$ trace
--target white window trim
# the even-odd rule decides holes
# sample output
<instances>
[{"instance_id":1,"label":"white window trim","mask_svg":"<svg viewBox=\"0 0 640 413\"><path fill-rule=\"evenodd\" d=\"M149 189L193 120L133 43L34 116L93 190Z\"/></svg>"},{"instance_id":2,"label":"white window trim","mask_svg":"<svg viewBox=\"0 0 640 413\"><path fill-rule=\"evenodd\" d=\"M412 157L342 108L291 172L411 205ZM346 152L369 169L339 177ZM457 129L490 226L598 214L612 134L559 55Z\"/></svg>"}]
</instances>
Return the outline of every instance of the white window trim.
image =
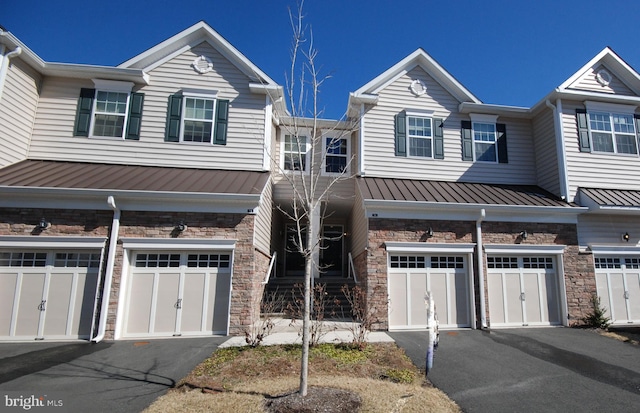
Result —
<instances>
[{"instance_id":1,"label":"white window trim","mask_svg":"<svg viewBox=\"0 0 640 413\"><path fill-rule=\"evenodd\" d=\"M434 111L418 110L414 109L410 109L405 111L406 117L406 123L405 127L406 133L406 154L408 158L421 159L434 159L434 124L433 120L434 116ZM413 136L409 134L409 117L420 118L426 118L430 120L431 126L431 136L427 137L417 136ZM431 156L428 157L424 156L419 156L411 155L411 146L410 141L411 137L422 139L430 139L431 145Z\"/></svg>"},{"instance_id":2,"label":"white window trim","mask_svg":"<svg viewBox=\"0 0 640 413\"><path fill-rule=\"evenodd\" d=\"M0 236L0 248L5 249L21 249L25 248L50 249L102 249L105 245L106 238L102 237L49 237L17 236Z\"/></svg>"},{"instance_id":3,"label":"white window trim","mask_svg":"<svg viewBox=\"0 0 640 413\"><path fill-rule=\"evenodd\" d=\"M324 154L322 166L322 174L324 175L333 176L346 175L350 174L350 170L351 166L350 164L351 156L351 139L348 137L341 137L323 136L323 144ZM326 160L329 156L344 157L346 161L346 169L342 172L326 172ZM347 145L346 154L344 155L329 154L327 149L327 138L345 140Z\"/></svg>"},{"instance_id":4,"label":"white window trim","mask_svg":"<svg viewBox=\"0 0 640 413\"><path fill-rule=\"evenodd\" d=\"M595 106L591 105L586 106L596 107L600 109L587 109L587 125L589 133L589 139L592 152L600 154L611 154L619 156L636 157L640 156L640 145L638 145L637 133L638 134L633 116L635 112L629 112L625 111L633 108L635 111L635 106L618 105L610 104L599 104ZM613 115L619 115L632 116L632 124L634 128L634 132L633 134L617 132L615 130L613 119ZM613 150L612 152L596 150L593 140L593 132L598 133L611 133ZM593 113L607 114L609 117L609 123L611 128L611 132L596 130L592 130L590 115ZM617 136L630 136L633 135L633 138L636 144L636 153L630 153L618 152L618 143ZM622 109L624 111L618 111L618 109Z\"/></svg>"},{"instance_id":5,"label":"white window trim","mask_svg":"<svg viewBox=\"0 0 640 413\"><path fill-rule=\"evenodd\" d=\"M99 79L92 79L95 89L91 113L90 129L89 138L108 139L124 139L126 132L128 122L131 93L134 83L132 82L118 81ZM96 114L97 98L98 92L102 92L127 93L127 100L124 115L122 136L102 136L94 135L95 120Z\"/></svg>"},{"instance_id":6,"label":"white window trim","mask_svg":"<svg viewBox=\"0 0 640 413\"><path fill-rule=\"evenodd\" d=\"M132 238L120 238L124 250L173 250L177 251L190 250L231 250L235 249L236 240L232 239L209 239L197 238L189 239L185 238L177 239Z\"/></svg>"},{"instance_id":7,"label":"white window trim","mask_svg":"<svg viewBox=\"0 0 640 413\"><path fill-rule=\"evenodd\" d=\"M216 123L216 114L218 102L218 90L188 89L182 89L182 97L183 95L180 122L180 133L179 142L183 144L204 145L213 145ZM188 98L214 100L213 109L212 126L210 138L208 142L188 141L184 141L186 105L186 102Z\"/></svg>"},{"instance_id":8,"label":"white window trim","mask_svg":"<svg viewBox=\"0 0 640 413\"><path fill-rule=\"evenodd\" d=\"M620 114L631 115L635 114L637 106L633 105L626 105L607 103L589 101L585 101L585 106L588 112L606 112Z\"/></svg>"},{"instance_id":9,"label":"white window trim","mask_svg":"<svg viewBox=\"0 0 640 413\"><path fill-rule=\"evenodd\" d=\"M300 170L285 169L285 157L286 151L285 153L286 135L289 135L294 138L296 134L285 130L281 131L280 148L280 159L279 163L281 172L282 171L285 173L295 173L306 172L309 165L310 149L310 134L308 130L303 130L298 133L298 136L306 138L306 145L305 143L306 151L304 154L304 162L305 168Z\"/></svg>"},{"instance_id":10,"label":"white window trim","mask_svg":"<svg viewBox=\"0 0 640 413\"><path fill-rule=\"evenodd\" d=\"M453 244L449 244L443 243L439 244L433 243L425 243L421 242L417 243L411 242L400 242L388 241L384 243L387 252L402 253L432 253L443 254L447 253L454 254L468 254L473 252L476 244L465 243Z\"/></svg>"},{"instance_id":11,"label":"white window trim","mask_svg":"<svg viewBox=\"0 0 640 413\"><path fill-rule=\"evenodd\" d=\"M493 255L497 254L510 255L563 255L566 245L522 245L500 244L484 244L484 253Z\"/></svg>"}]
</instances>

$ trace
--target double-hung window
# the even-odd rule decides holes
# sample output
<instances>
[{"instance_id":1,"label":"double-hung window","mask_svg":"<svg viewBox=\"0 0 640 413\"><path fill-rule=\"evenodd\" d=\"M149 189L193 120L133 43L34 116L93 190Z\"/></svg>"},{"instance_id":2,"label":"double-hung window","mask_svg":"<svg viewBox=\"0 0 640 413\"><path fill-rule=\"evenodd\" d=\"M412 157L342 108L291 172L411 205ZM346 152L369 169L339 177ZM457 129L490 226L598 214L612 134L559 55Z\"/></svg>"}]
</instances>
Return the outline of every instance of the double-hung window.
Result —
<instances>
[{"instance_id":1,"label":"double-hung window","mask_svg":"<svg viewBox=\"0 0 640 413\"><path fill-rule=\"evenodd\" d=\"M409 155L412 156L426 157L431 158L433 153L432 146L432 119L427 117L408 115L407 116L407 128Z\"/></svg>"},{"instance_id":2,"label":"double-hung window","mask_svg":"<svg viewBox=\"0 0 640 413\"><path fill-rule=\"evenodd\" d=\"M95 88L82 88L79 98L74 132L74 136L108 137L139 140L144 95L140 93L131 93L134 84L130 82L113 81L94 79Z\"/></svg>"},{"instance_id":3,"label":"double-hung window","mask_svg":"<svg viewBox=\"0 0 640 413\"><path fill-rule=\"evenodd\" d=\"M348 158L348 140L344 138L330 137L326 137L325 140L326 149L325 168L325 173L342 173L346 171Z\"/></svg>"},{"instance_id":4,"label":"double-hung window","mask_svg":"<svg viewBox=\"0 0 640 413\"><path fill-rule=\"evenodd\" d=\"M591 136L594 152L606 152L624 154L637 154L636 136L633 116L628 114L623 114L596 112L589 112L589 126L591 130Z\"/></svg>"},{"instance_id":5,"label":"double-hung window","mask_svg":"<svg viewBox=\"0 0 640 413\"><path fill-rule=\"evenodd\" d=\"M506 124L497 123L498 116L485 114L472 114L469 115L471 120L463 120L461 123L462 147L462 160L466 161L496 163L508 163Z\"/></svg>"},{"instance_id":6,"label":"double-hung window","mask_svg":"<svg viewBox=\"0 0 640 413\"><path fill-rule=\"evenodd\" d=\"M226 144L228 120L229 100L219 99L215 91L198 91L184 90L169 97L165 135L165 140L171 142L185 142L224 145Z\"/></svg>"},{"instance_id":7,"label":"double-hung window","mask_svg":"<svg viewBox=\"0 0 640 413\"><path fill-rule=\"evenodd\" d=\"M444 159L444 122L442 118L438 118L432 117L433 112L427 112L416 110L406 110L395 115L395 156L406 156L423 158Z\"/></svg>"},{"instance_id":8,"label":"double-hung window","mask_svg":"<svg viewBox=\"0 0 640 413\"><path fill-rule=\"evenodd\" d=\"M299 136L288 134L284 135L283 148L283 169L286 171L305 171L306 169L308 146L306 136Z\"/></svg>"},{"instance_id":9,"label":"double-hung window","mask_svg":"<svg viewBox=\"0 0 640 413\"><path fill-rule=\"evenodd\" d=\"M585 102L586 109L576 109L576 117L578 129L580 152L595 152L628 155L638 155L638 130L639 120L635 113L636 106L612 104L589 101Z\"/></svg>"}]
</instances>

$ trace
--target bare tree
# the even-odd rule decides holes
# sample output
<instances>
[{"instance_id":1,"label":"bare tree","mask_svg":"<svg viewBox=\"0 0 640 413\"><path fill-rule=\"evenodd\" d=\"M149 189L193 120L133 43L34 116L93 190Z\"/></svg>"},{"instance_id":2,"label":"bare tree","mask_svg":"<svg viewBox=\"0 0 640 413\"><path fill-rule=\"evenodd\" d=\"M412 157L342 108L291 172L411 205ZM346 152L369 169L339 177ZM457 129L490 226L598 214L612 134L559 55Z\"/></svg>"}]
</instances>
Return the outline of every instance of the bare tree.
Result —
<instances>
[{"instance_id":1,"label":"bare tree","mask_svg":"<svg viewBox=\"0 0 640 413\"><path fill-rule=\"evenodd\" d=\"M322 120L323 111L319 104L319 92L322 85L330 76L322 74L317 62L318 51L314 47L312 30L304 24L303 6L305 1L300 0L296 11L289 10L290 21L293 32L291 51L291 64L287 74L284 96L290 109L288 113L277 113L281 126L289 137L289 147L283 163L276 163L282 178L291 190L292 196L290 205L277 207L294 226L292 245L296 252L301 254L305 260L303 296L304 307L302 314L303 320L301 370L299 395L307 396L307 391L310 338L310 316L312 305L312 292L314 278L320 273L319 254L322 242L321 223L326 214L326 204L329 200L334 186L340 181L350 178L349 171L352 158L346 160L346 165L340 165L329 177L321 171L328 158L345 139L349 139L356 126L344 119L337 121Z\"/></svg>"}]
</instances>

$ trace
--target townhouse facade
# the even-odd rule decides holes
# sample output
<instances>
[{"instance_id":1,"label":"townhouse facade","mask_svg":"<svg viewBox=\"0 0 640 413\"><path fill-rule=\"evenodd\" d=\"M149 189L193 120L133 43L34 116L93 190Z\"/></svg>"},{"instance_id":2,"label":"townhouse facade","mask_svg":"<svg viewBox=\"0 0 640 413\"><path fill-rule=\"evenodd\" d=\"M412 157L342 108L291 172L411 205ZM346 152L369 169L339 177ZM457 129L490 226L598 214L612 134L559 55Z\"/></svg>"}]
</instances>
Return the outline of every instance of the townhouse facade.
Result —
<instances>
[{"instance_id":1,"label":"townhouse facade","mask_svg":"<svg viewBox=\"0 0 640 413\"><path fill-rule=\"evenodd\" d=\"M260 303L266 286L303 278L303 258L296 253L291 198L300 183L296 178L316 164L322 212L311 216L321 236L316 282L357 283L365 289L369 306L377 310L377 330L426 328L425 292L433 294L442 328L577 325L591 309L591 294L598 294L616 324L640 323L640 188L637 184L640 76L608 47L532 108L484 104L420 48L350 95L347 121L292 118L283 103L283 88L208 25L201 21L115 68L45 62L9 32L0 32L0 320L0 340L90 340L240 334L260 316ZM329 193L321 189L339 177Z\"/></svg>"}]
</instances>

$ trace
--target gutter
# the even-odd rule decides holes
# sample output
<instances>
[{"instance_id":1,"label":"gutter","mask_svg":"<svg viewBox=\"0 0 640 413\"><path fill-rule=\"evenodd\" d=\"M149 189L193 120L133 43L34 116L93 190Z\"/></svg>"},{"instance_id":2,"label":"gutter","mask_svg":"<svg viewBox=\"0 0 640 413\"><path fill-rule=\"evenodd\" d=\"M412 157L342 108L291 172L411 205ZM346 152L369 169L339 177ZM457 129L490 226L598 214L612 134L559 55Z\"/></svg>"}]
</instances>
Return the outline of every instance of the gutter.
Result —
<instances>
[{"instance_id":1,"label":"gutter","mask_svg":"<svg viewBox=\"0 0 640 413\"><path fill-rule=\"evenodd\" d=\"M97 343L103 340L106 332L106 328L112 281L113 275L120 220L121 211L116 205L113 195L107 198L107 203L114 212L114 215L109 240L109 249L107 257L107 265L105 273L105 280L103 289L101 310L100 314L100 318L97 335L93 337L90 341Z\"/></svg>"},{"instance_id":2,"label":"gutter","mask_svg":"<svg viewBox=\"0 0 640 413\"><path fill-rule=\"evenodd\" d=\"M11 58L19 56L23 50L19 45L13 51L9 52L3 56L0 65L0 99L1 99L3 91L9 64ZM5 53L6 48L3 44L1 53Z\"/></svg>"},{"instance_id":3,"label":"gutter","mask_svg":"<svg viewBox=\"0 0 640 413\"><path fill-rule=\"evenodd\" d=\"M556 107L551 103L549 99L545 100L546 105L553 111L555 135L556 135L556 146L558 167L558 171L560 175L560 184L561 198L568 203L569 195L569 187L567 166L566 157L566 149L564 143L564 134L562 124L562 103L560 97L556 101Z\"/></svg>"},{"instance_id":4,"label":"gutter","mask_svg":"<svg viewBox=\"0 0 640 413\"><path fill-rule=\"evenodd\" d=\"M483 262L483 253L482 230L482 223L486 216L486 212L484 208L480 210L480 217L476 220L477 256L479 287L480 305L480 313L481 329L487 329L485 298L485 286ZM471 285L473 285L472 281Z\"/></svg>"}]
</instances>

